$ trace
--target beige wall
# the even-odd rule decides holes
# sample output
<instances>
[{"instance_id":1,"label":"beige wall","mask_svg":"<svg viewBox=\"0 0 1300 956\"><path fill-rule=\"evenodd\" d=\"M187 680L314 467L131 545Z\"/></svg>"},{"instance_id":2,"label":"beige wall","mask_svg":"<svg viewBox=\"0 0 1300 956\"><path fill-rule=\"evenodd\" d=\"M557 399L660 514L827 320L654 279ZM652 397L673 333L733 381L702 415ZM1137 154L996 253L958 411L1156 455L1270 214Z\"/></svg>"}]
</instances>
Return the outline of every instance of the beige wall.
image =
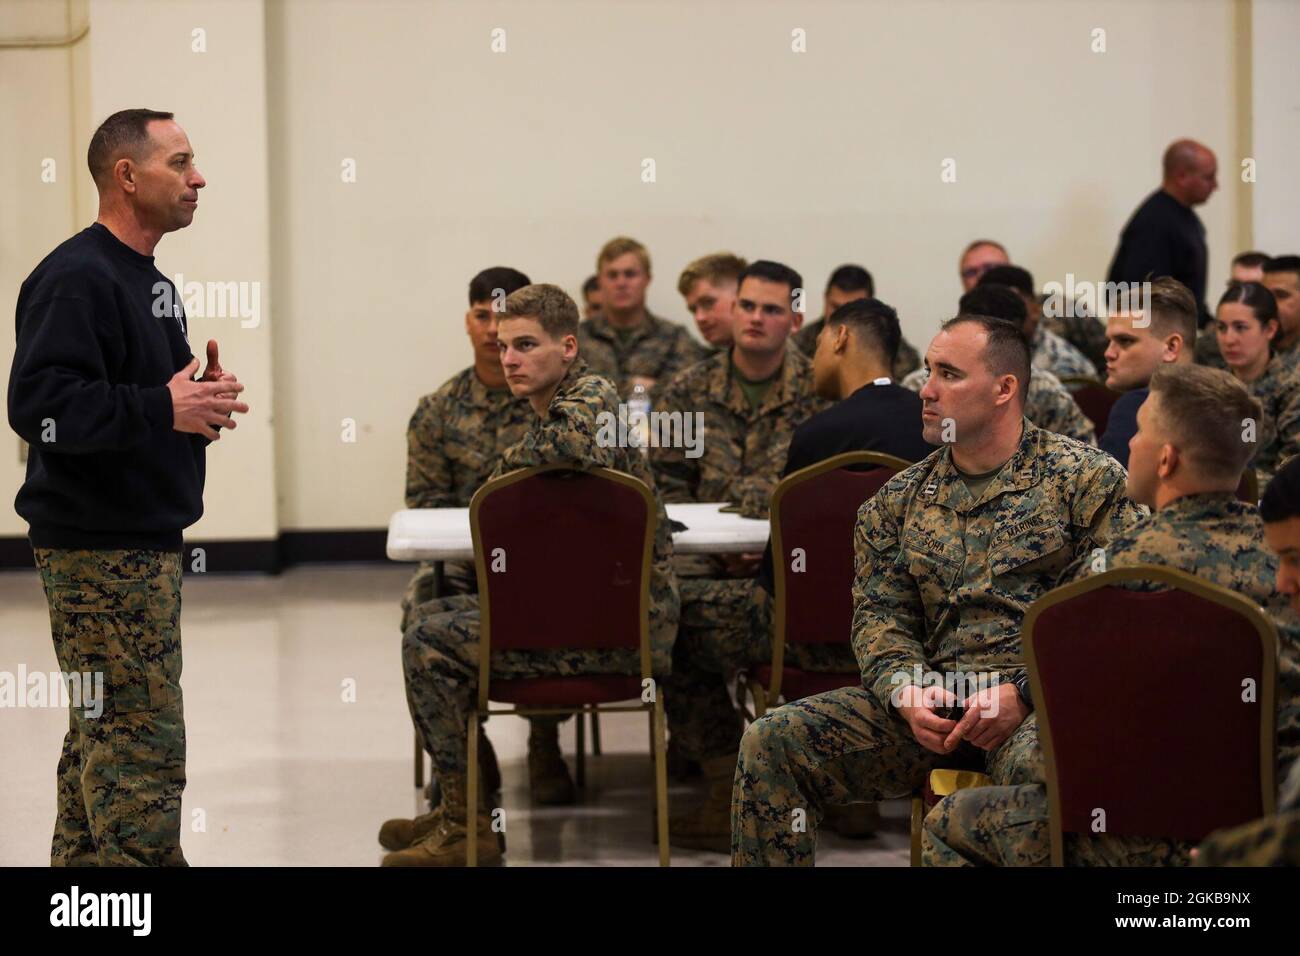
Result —
<instances>
[{"instance_id":1,"label":"beige wall","mask_svg":"<svg viewBox=\"0 0 1300 956\"><path fill-rule=\"evenodd\" d=\"M272 431L269 211L267 173L264 14L260 0L88 0L89 34L71 50L3 50L0 55L4 70L5 142L21 143L17 151L2 150L0 162L20 164L6 183L37 228L3 228L4 242L18 242L13 256L4 256L4 312L11 316L18 285L39 259L62 239L93 221L97 203L83 160L93 127L111 112L134 105L174 111L194 144L198 165L209 180L193 227L165 237L156 250L156 265L169 277L181 272L185 281L261 283L261 324L247 329L239 318L190 317L190 345L202 356L207 338L218 339L223 365L236 371L248 386L253 412L208 453L207 514L190 534L197 539L267 539L276 536ZM4 508L0 508L0 534L22 534L26 527L8 505L23 475L13 454L2 454ZM57 187L41 188L34 156L66 155ZM9 67L14 62L31 64L19 87L8 82ZM13 348L12 334L2 339L5 381ZM195 52L195 29L205 30L205 52ZM16 437L0 446L14 448ZM76 88L70 78L84 76Z\"/></svg>"},{"instance_id":2,"label":"beige wall","mask_svg":"<svg viewBox=\"0 0 1300 956\"><path fill-rule=\"evenodd\" d=\"M1251 193L1255 245L1273 255L1300 253L1300 182L1296 161L1300 156L1300 59L1295 52L1295 39L1300 33L1300 6L1289 0L1255 0L1253 5L1252 56L1252 99L1249 104L1253 142L1251 155L1257 159L1257 182L1246 187Z\"/></svg>"},{"instance_id":3,"label":"beige wall","mask_svg":"<svg viewBox=\"0 0 1300 956\"><path fill-rule=\"evenodd\" d=\"M195 337L216 334L257 411L212 454L205 536L264 537L276 529L379 527L402 502L405 425L416 400L469 361L461 320L467 279L485 265L508 264L577 292L603 239L623 231L646 241L656 262L651 308L685 321L674 277L691 257L721 248L786 261L804 273L814 312L828 271L843 261L863 261L876 275L880 295L900 308L906 335L920 347L956 306L958 250L975 235L999 237L1040 282L1103 277L1119 230L1134 206L1157 185L1159 154L1171 138L1194 135L1219 152L1223 189L1201 210L1209 235L1212 291L1262 215L1235 171L1252 144L1262 170L1280 171L1294 152L1265 157L1257 126L1240 122L1263 55L1294 63L1281 38L1295 33L1297 12L1276 4L1267 42L1229 0L1169 2L796 3L430 3L396 0L217 0L167 3L91 0L91 110L76 125L81 149L90 126L109 110L139 101L178 111L211 183L195 226L161 244L160 266L188 277L264 280L262 328L195 322ZM32 197L34 174L0 182L5 304L35 260L72 228L67 198ZM0 85L6 168L67 145L71 80L55 90L40 79L61 69L45 63L18 77L34 96ZM9 498L20 477L0 442L0 497ZM207 27L209 53L189 53L191 28ZM0 535L22 530L7 506L0 508ZM943 159L957 160L957 183L940 182ZM791 30L806 30L807 53L791 52ZM642 159L655 159L657 182L641 182ZM1106 30L1106 53L1091 52L1093 28ZM491 52L492 29L505 29L506 53ZM343 160L356 160L357 182L342 182ZM357 442L341 441L346 418L357 421ZM20 55L0 51L6 78ZM1283 110L1297 86L1269 100Z\"/></svg>"}]
</instances>

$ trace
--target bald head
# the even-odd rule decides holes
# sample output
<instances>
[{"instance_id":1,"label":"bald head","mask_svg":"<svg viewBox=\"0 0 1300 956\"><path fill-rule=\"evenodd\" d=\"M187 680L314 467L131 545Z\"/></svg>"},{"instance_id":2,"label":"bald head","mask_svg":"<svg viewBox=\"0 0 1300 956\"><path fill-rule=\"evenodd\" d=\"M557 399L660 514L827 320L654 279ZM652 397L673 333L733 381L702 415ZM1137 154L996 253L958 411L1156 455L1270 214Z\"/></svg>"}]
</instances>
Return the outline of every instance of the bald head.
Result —
<instances>
[{"instance_id":1,"label":"bald head","mask_svg":"<svg viewBox=\"0 0 1300 956\"><path fill-rule=\"evenodd\" d=\"M1217 161L1214 153L1202 144L1190 139L1180 139L1169 145L1162 158L1163 189L1186 206L1203 204L1217 188Z\"/></svg>"}]
</instances>

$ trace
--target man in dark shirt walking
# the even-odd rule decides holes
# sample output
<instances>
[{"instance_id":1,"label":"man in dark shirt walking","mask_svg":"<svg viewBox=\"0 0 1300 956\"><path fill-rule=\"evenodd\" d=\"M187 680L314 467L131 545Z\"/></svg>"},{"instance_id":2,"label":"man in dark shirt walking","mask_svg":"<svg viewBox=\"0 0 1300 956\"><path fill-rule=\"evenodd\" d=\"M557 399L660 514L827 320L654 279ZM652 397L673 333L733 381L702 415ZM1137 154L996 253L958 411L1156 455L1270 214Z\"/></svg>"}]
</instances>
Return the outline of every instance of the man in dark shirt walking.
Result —
<instances>
[{"instance_id":1,"label":"man in dark shirt walking","mask_svg":"<svg viewBox=\"0 0 1300 956\"><path fill-rule=\"evenodd\" d=\"M1214 152L1189 138L1174 142L1166 149L1163 159L1163 178L1161 187L1144 201L1125 226L1107 277L1109 282L1137 282L1169 275L1189 288L1195 297L1203 325L1212 319L1205 302L1208 253L1204 226L1192 208L1205 202L1217 188L1217 163Z\"/></svg>"},{"instance_id":2,"label":"man in dark shirt walking","mask_svg":"<svg viewBox=\"0 0 1300 956\"><path fill-rule=\"evenodd\" d=\"M91 138L87 161L99 194L98 221L49 253L22 285L17 302L17 342L8 391L9 424L31 447L25 479L14 505L26 522L49 606L56 657L69 686L70 722L58 768L58 807L51 852L52 865L186 865L180 845L181 796L185 781L185 739L181 690L180 605L182 531L201 517L206 445L237 425L230 414L249 411L237 398L244 386L220 366L216 341L207 342L207 367L199 381L178 290L154 265L153 252L163 235L191 224L205 180L195 166L189 139L170 113L135 108L110 115ZM84 707L88 686L94 688L95 707Z\"/></svg>"}]
</instances>

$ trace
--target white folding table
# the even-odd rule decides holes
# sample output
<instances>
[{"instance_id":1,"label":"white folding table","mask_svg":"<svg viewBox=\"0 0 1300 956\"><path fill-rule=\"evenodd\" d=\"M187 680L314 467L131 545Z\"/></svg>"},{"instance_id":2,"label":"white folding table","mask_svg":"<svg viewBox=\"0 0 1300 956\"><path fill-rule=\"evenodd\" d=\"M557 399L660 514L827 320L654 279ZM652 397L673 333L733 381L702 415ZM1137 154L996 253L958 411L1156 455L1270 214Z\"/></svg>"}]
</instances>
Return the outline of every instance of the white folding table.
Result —
<instances>
[{"instance_id":1,"label":"white folding table","mask_svg":"<svg viewBox=\"0 0 1300 956\"><path fill-rule=\"evenodd\" d=\"M397 561L425 560L430 561L469 560L474 558L468 508L404 509L394 513L390 521L386 549L388 558ZM732 553L759 552L765 548L770 529L768 521L746 518L734 513L721 511L726 503L688 503L666 505L669 518L686 525L686 529L673 535L674 550L679 553Z\"/></svg>"}]
</instances>

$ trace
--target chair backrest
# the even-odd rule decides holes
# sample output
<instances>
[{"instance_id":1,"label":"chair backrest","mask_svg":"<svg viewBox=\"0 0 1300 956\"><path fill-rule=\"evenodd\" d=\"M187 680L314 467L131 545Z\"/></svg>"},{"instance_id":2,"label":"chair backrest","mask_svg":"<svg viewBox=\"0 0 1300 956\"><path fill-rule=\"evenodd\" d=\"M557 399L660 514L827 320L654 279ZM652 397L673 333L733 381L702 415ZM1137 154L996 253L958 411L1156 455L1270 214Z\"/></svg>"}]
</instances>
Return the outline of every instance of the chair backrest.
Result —
<instances>
[{"instance_id":1,"label":"chair backrest","mask_svg":"<svg viewBox=\"0 0 1300 956\"><path fill-rule=\"evenodd\" d=\"M1095 378L1081 376L1069 376L1061 379L1062 384L1071 391L1073 398L1080 409L1093 425L1098 441L1106 431L1111 410L1121 393L1111 390Z\"/></svg>"},{"instance_id":2,"label":"chair backrest","mask_svg":"<svg viewBox=\"0 0 1300 956\"><path fill-rule=\"evenodd\" d=\"M1046 767L1054 864L1064 864L1064 833L1198 840L1217 828L1236 825L1274 811L1276 628L1265 612L1248 599L1174 569L1140 565L1105 572L1051 591L1029 607L1021 631ZM1150 582L1164 589L1139 591L1117 585L1130 581Z\"/></svg>"},{"instance_id":3,"label":"chair backrest","mask_svg":"<svg viewBox=\"0 0 1300 956\"><path fill-rule=\"evenodd\" d=\"M649 676L649 586L658 513L653 494L643 482L627 474L603 468L581 471L550 465L516 471L482 485L469 504L478 582L482 660L486 669L487 650L626 649L641 650L643 676ZM479 688L486 689L486 673Z\"/></svg>"},{"instance_id":4,"label":"chair backrest","mask_svg":"<svg viewBox=\"0 0 1300 956\"><path fill-rule=\"evenodd\" d=\"M771 513L775 595L774 615L775 645L790 643L815 644L844 644L849 643L853 610L851 590L854 576L853 534L859 507L895 474L911 465L903 459L879 453L862 451L840 454L784 477L772 494Z\"/></svg>"}]
</instances>

